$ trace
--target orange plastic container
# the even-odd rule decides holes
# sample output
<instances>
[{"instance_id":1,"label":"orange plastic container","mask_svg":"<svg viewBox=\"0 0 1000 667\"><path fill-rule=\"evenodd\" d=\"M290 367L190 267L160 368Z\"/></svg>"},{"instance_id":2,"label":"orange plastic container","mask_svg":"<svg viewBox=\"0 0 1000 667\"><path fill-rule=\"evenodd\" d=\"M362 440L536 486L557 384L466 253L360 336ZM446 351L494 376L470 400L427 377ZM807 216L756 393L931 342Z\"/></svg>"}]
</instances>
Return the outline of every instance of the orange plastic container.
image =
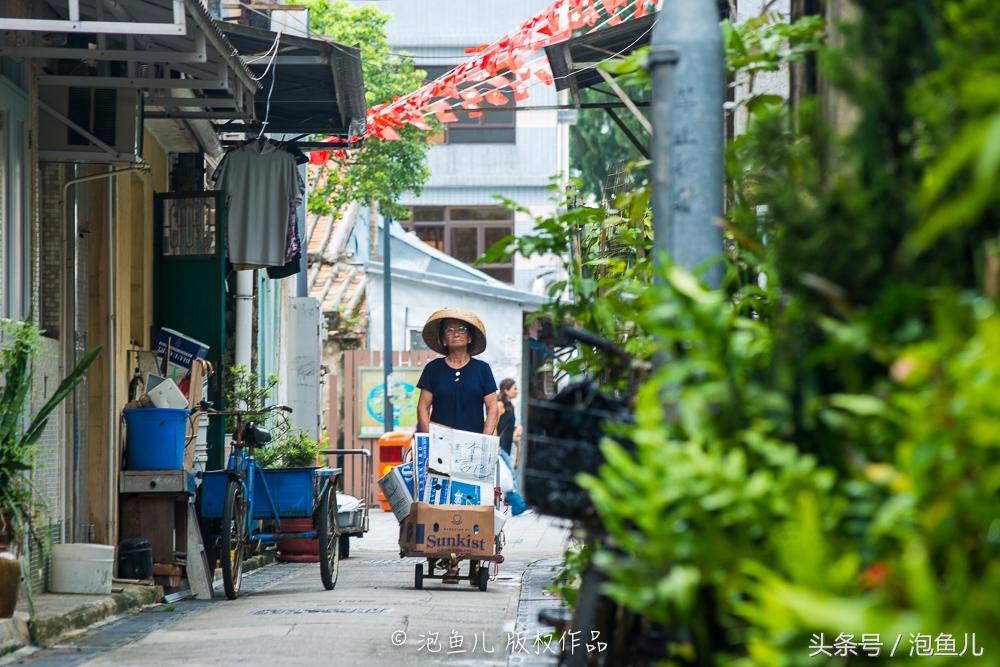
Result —
<instances>
[{"instance_id":1,"label":"orange plastic container","mask_svg":"<svg viewBox=\"0 0 1000 667\"><path fill-rule=\"evenodd\" d=\"M383 434L378 440L379 454L379 480L392 468L403 463L403 453L405 449L410 447L413 439L413 432L407 431L394 431ZM391 511L391 507L385 498L383 492L379 488L378 497L382 511Z\"/></svg>"}]
</instances>

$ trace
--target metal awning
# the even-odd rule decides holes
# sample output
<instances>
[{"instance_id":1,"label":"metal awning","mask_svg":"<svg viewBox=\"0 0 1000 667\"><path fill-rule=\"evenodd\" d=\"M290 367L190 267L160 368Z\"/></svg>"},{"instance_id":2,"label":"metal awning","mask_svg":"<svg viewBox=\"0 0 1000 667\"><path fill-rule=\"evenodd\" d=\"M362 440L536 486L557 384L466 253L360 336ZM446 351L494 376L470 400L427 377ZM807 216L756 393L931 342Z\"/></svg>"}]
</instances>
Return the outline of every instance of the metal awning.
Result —
<instances>
[{"instance_id":1,"label":"metal awning","mask_svg":"<svg viewBox=\"0 0 1000 667\"><path fill-rule=\"evenodd\" d=\"M265 131L275 133L360 135L364 133L367 110L361 65L360 48L343 45L327 40L290 35L231 23L221 23L220 27L256 77L260 78L261 89L255 100L257 124L267 119ZM226 131L240 131L248 128L245 123L243 127L228 125ZM276 43L277 48L272 63L271 53ZM191 115L178 114L169 116L183 118Z\"/></svg>"},{"instance_id":2,"label":"metal awning","mask_svg":"<svg viewBox=\"0 0 1000 667\"><path fill-rule=\"evenodd\" d=\"M36 33L32 44L17 46L0 46L0 55L49 60L37 79L40 86L144 90L156 96L181 96L188 111L219 112L251 122L254 118L253 96L260 86L199 0L44 0L35 3L34 18L5 17L0 9L0 29Z\"/></svg>"},{"instance_id":3,"label":"metal awning","mask_svg":"<svg viewBox=\"0 0 1000 667\"><path fill-rule=\"evenodd\" d=\"M606 28L545 47L557 90L569 90L573 93L604 82L596 63L613 56L626 56L636 49L649 44L653 26L660 14L654 13L638 19L631 20L614 27Z\"/></svg>"},{"instance_id":4,"label":"metal awning","mask_svg":"<svg viewBox=\"0 0 1000 667\"><path fill-rule=\"evenodd\" d=\"M654 13L638 19L631 20L617 26L600 30L554 44L545 48L557 90L569 90L574 108L581 108L595 105L581 104L580 90L594 88L599 84L606 84L612 92L602 91L613 97L617 97L636 119L647 134L651 134L652 126L639 108L649 103L633 101L610 75L598 66L600 62L612 57L623 57L650 43L653 27L661 14ZM645 141L635 135L610 105L599 105L647 160L650 155Z\"/></svg>"}]
</instances>

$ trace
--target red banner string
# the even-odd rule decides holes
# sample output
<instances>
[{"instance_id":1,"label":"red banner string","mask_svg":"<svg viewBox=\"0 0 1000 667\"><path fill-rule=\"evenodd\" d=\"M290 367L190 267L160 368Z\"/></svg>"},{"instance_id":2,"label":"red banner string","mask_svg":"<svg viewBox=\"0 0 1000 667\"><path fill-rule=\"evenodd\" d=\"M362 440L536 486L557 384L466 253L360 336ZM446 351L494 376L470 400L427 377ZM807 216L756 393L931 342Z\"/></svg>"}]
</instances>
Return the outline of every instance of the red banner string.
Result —
<instances>
[{"instance_id":1,"label":"red banner string","mask_svg":"<svg viewBox=\"0 0 1000 667\"><path fill-rule=\"evenodd\" d=\"M425 119L432 114L443 124L460 121L454 110L462 108L470 118L480 117L483 112L479 110L483 101L495 106L504 106L510 101L505 92L509 90L517 102L529 99L531 88L539 84L550 86L554 84L554 77L545 61L526 62L545 46L568 40L575 30L586 29L587 35L603 28L648 15L650 8L658 9L663 0L554 0L548 7L522 23L519 29L493 42L465 50L474 57L408 94L369 109L366 137L398 141L401 137L397 130L409 125L425 131L432 130ZM330 151L316 151L310 157L312 164L320 164L329 159ZM339 144L340 138L331 137L328 141ZM343 156L345 151L339 150L332 154ZM351 137L351 144L359 138Z\"/></svg>"}]
</instances>

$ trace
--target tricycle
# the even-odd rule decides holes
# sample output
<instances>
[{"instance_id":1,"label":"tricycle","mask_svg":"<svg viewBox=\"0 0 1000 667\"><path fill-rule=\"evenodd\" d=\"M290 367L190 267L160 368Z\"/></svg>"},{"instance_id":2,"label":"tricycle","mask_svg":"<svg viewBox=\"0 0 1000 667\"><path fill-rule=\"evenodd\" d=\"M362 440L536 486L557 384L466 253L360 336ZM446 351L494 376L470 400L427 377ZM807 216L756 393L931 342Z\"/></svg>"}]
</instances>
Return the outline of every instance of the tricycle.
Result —
<instances>
[{"instance_id":1,"label":"tricycle","mask_svg":"<svg viewBox=\"0 0 1000 667\"><path fill-rule=\"evenodd\" d=\"M238 595L242 580L244 560L249 553L287 539L318 539L321 579L325 589L332 590L336 584L339 566L339 536L336 484L342 469L329 467L278 469L264 469L256 461L253 449L270 441L270 433L251 421L244 423L244 419L258 417L277 411L292 412L291 407L276 405L253 411L219 411L202 402L201 410L211 417L233 416L236 420L232 449L225 469L202 472L199 499L199 514L203 524L221 522L220 530L210 533L206 540L210 564L216 553L221 566L226 597L234 600ZM314 530L295 532L279 532L281 519L313 517Z\"/></svg>"}]
</instances>

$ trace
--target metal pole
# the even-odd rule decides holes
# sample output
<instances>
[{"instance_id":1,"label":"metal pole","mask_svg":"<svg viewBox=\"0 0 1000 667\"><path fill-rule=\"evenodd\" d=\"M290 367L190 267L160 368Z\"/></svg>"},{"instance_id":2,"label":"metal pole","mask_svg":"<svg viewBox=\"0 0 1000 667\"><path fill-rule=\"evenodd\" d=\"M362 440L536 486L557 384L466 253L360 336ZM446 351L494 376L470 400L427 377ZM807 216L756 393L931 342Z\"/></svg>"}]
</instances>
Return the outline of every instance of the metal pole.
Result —
<instances>
[{"instance_id":1,"label":"metal pole","mask_svg":"<svg viewBox=\"0 0 1000 667\"><path fill-rule=\"evenodd\" d=\"M383 310L384 326L383 356L384 376L384 406L383 410L384 432L394 431L394 418L391 394L393 345L392 340L392 301L391 288L392 284L391 269L391 230L392 220L391 216L384 216L383 221L383 268L384 290Z\"/></svg>"},{"instance_id":2,"label":"metal pole","mask_svg":"<svg viewBox=\"0 0 1000 667\"><path fill-rule=\"evenodd\" d=\"M725 85L720 19L715 0L672 0L665 5L652 33L650 60L653 86L652 115L654 241L657 256L665 250L681 268L692 270L718 258L723 250L721 229L713 222L723 215L723 109ZM723 265L716 261L704 274L705 283L718 288L723 278Z\"/></svg>"}]
</instances>

